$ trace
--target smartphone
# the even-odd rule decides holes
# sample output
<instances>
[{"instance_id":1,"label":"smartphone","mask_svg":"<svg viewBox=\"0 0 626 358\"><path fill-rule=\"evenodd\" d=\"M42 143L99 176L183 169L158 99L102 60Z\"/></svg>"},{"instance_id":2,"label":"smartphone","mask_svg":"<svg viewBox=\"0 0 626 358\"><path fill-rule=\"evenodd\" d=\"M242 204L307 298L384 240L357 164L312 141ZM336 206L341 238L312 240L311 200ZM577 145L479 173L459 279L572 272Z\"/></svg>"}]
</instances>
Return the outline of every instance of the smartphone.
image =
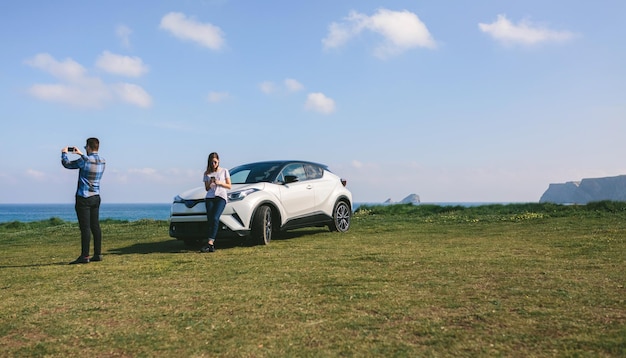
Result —
<instances>
[{"instance_id":1,"label":"smartphone","mask_svg":"<svg viewBox=\"0 0 626 358\"><path fill-rule=\"evenodd\" d=\"M68 152L74 152L75 151L75 147L68 147Z\"/></svg>"}]
</instances>

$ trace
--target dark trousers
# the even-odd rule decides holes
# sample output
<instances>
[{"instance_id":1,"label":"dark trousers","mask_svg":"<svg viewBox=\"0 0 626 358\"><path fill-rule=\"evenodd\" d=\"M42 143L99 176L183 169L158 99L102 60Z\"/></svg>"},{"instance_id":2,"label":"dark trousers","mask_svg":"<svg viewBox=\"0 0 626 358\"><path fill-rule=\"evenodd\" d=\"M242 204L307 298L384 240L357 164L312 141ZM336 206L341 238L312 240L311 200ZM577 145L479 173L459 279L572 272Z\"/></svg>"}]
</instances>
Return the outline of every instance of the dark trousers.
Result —
<instances>
[{"instance_id":1,"label":"dark trousers","mask_svg":"<svg viewBox=\"0 0 626 358\"><path fill-rule=\"evenodd\" d=\"M213 198L206 198L205 201L208 223L208 240L215 239L219 228L219 219L224 210L227 201L220 197L215 197Z\"/></svg>"},{"instance_id":2,"label":"dark trousers","mask_svg":"<svg viewBox=\"0 0 626 358\"><path fill-rule=\"evenodd\" d=\"M94 245L94 255L101 255L101 250L102 238L99 220L99 211L101 200L99 194L88 198L76 196L75 210L77 215L79 225L81 234L81 256L88 257L89 255L91 236L93 233Z\"/></svg>"}]
</instances>

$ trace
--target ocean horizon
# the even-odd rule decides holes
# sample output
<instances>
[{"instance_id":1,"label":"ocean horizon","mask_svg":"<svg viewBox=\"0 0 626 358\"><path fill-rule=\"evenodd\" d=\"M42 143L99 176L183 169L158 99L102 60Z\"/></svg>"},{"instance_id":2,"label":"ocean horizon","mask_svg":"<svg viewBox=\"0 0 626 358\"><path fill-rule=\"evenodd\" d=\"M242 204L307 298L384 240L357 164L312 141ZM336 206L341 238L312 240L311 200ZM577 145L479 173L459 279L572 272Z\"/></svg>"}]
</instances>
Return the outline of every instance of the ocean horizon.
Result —
<instances>
[{"instance_id":1,"label":"ocean horizon","mask_svg":"<svg viewBox=\"0 0 626 358\"><path fill-rule=\"evenodd\" d=\"M71 222L77 222L76 216L73 203L60 203L58 204L0 204L0 223L4 223L17 221L22 222L31 222L42 221L54 218L58 218L64 221ZM100 209L100 219L103 220L109 219L127 221L150 220L168 220L170 212L171 203L102 203ZM447 202L431 203L423 202L419 205L430 204L445 206L463 206L467 207L494 204L512 204L507 202ZM366 205L386 205L383 203L364 202L360 203L354 203L353 208L355 211L359 206Z\"/></svg>"}]
</instances>

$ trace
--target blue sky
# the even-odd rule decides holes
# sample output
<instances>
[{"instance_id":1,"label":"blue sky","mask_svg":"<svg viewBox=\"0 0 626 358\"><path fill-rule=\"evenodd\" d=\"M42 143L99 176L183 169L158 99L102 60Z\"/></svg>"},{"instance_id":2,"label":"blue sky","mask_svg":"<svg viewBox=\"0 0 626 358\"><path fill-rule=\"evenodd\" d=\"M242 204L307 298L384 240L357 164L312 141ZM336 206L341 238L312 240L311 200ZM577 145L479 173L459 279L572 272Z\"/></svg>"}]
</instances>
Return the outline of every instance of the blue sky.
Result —
<instances>
[{"instance_id":1,"label":"blue sky","mask_svg":"<svg viewBox=\"0 0 626 358\"><path fill-rule=\"evenodd\" d=\"M425 202L536 202L551 183L625 174L626 132L626 2L621 0L577 1L566 0L386 1L188 0L172 1L23 1L0 3L0 102L1 130L0 203L72 203L77 173L60 165L60 149L68 145L82 146L88 136L101 138L100 154L108 160L102 186L104 202L168 202L179 192L200 184L208 153L219 151L222 166L230 167L249 162L274 159L304 159L327 164L335 173L347 179L356 202L398 201L414 192Z\"/></svg>"}]
</instances>

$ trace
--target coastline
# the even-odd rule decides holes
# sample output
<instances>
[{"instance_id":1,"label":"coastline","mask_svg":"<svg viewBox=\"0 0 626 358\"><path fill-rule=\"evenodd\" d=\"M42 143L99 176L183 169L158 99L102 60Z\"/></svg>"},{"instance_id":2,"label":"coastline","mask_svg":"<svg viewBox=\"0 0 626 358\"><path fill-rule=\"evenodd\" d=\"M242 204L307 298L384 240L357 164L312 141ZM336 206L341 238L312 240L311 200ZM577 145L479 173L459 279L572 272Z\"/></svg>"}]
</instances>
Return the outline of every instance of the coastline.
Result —
<instances>
[{"instance_id":1,"label":"coastline","mask_svg":"<svg viewBox=\"0 0 626 358\"><path fill-rule=\"evenodd\" d=\"M0 204L0 224L4 223L17 221L24 222L33 222L47 220L53 218L59 218L64 221L71 222L77 222L76 216L73 203L61 203L59 204ZM116 220L131 221L135 221L144 219L149 220L168 220L169 218L171 203L102 203L100 210L100 216L101 220L111 219ZM511 202L423 202L417 205L460 206L468 207L499 204L501 205L514 204ZM360 206L367 205L371 206L378 205L393 205L399 203L384 204L386 203L361 202L353 203L353 210L357 210Z\"/></svg>"}]
</instances>

